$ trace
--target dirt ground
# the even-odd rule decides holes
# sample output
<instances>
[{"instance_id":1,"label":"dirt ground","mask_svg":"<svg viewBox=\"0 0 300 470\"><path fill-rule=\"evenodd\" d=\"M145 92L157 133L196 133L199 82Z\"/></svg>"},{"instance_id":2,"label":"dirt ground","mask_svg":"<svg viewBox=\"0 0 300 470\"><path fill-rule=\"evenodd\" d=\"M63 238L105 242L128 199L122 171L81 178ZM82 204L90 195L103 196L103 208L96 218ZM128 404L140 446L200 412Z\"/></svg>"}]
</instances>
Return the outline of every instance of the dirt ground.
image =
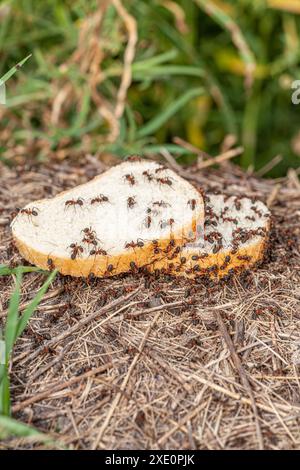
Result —
<instances>
[{"instance_id":1,"label":"dirt ground","mask_svg":"<svg viewBox=\"0 0 300 470\"><path fill-rule=\"evenodd\" d=\"M263 265L255 271L217 285L166 278L149 280L141 276L126 275L104 280L87 281L58 275L51 286L16 346L11 371L11 387L14 417L39 429L75 449L300 449L300 185L295 171L290 171L287 177L274 181L261 179L246 173L229 163L218 170L209 169L204 172L190 172L191 178L206 190L255 196L268 203L274 215L274 224L269 252ZM87 157L79 166L67 161L34 167L0 168L0 263L11 264L24 263L13 247L9 226L12 212L32 200L50 196L88 180L105 169L105 165L92 157ZM35 294L46 277L40 273L24 274L22 294L22 309ZM0 281L0 328L4 325L8 303L14 284L13 276L1 276ZM1 441L0 448L44 448L41 444L29 444L20 438Z\"/></svg>"}]
</instances>

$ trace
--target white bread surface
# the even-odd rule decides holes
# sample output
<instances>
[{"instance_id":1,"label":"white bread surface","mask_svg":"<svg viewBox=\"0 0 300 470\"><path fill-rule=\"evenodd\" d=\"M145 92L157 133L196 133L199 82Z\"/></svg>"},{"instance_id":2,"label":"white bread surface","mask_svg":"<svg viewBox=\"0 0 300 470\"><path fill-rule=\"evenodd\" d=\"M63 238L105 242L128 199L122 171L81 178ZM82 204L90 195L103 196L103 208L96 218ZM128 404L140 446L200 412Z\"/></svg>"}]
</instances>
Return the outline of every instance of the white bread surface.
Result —
<instances>
[{"instance_id":1,"label":"white bread surface","mask_svg":"<svg viewBox=\"0 0 300 470\"><path fill-rule=\"evenodd\" d=\"M117 165L89 182L64 192L51 199L44 199L30 203L21 210L11 224L14 240L22 256L31 263L44 269L58 269L61 274L86 277L90 275L105 277L129 271L135 271L142 266L149 265L188 241L195 240L197 231L203 235L204 219L204 204L202 194L190 184L172 171L155 162L134 158Z\"/></svg>"},{"instance_id":2,"label":"white bread surface","mask_svg":"<svg viewBox=\"0 0 300 470\"><path fill-rule=\"evenodd\" d=\"M268 242L271 223L271 215L269 210L262 202L245 197L230 196L207 194L205 198L205 236L192 243L187 244L176 257L168 256L154 264L151 270L177 276L192 278L207 276L211 278L221 278L253 267L263 259Z\"/></svg>"}]
</instances>

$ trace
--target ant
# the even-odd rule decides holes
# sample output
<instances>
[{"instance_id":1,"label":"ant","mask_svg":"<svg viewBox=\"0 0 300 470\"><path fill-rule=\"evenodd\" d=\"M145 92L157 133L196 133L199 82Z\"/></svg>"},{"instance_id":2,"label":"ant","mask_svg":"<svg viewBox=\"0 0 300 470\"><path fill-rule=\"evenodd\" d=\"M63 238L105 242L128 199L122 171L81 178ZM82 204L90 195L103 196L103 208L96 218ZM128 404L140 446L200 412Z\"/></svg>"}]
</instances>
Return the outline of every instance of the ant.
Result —
<instances>
[{"instance_id":1,"label":"ant","mask_svg":"<svg viewBox=\"0 0 300 470\"><path fill-rule=\"evenodd\" d=\"M128 197L127 202L127 207L131 209L132 209L136 203L135 197Z\"/></svg>"},{"instance_id":2,"label":"ant","mask_svg":"<svg viewBox=\"0 0 300 470\"><path fill-rule=\"evenodd\" d=\"M168 219L170 220L165 221L161 221L160 224L160 228L162 229L167 226L173 227L172 226L175 222L176 221L172 218Z\"/></svg>"},{"instance_id":3,"label":"ant","mask_svg":"<svg viewBox=\"0 0 300 470\"><path fill-rule=\"evenodd\" d=\"M144 170L146 171L143 171L142 175L147 178L147 179L149 182L153 181L154 177L148 170Z\"/></svg>"},{"instance_id":4,"label":"ant","mask_svg":"<svg viewBox=\"0 0 300 470\"><path fill-rule=\"evenodd\" d=\"M54 263L52 259L48 257L47 262L47 266L48 266L50 270L54 270L56 269Z\"/></svg>"},{"instance_id":5,"label":"ant","mask_svg":"<svg viewBox=\"0 0 300 470\"><path fill-rule=\"evenodd\" d=\"M144 246L144 242L140 239L138 239L136 243L133 241L126 243L125 244L125 249L133 248L133 249L137 247L141 248L142 247Z\"/></svg>"},{"instance_id":6,"label":"ant","mask_svg":"<svg viewBox=\"0 0 300 470\"><path fill-rule=\"evenodd\" d=\"M162 207L167 208L165 207L170 206L170 204L165 202L161 200L162 201L157 201L153 202L153 205L157 205L158 207Z\"/></svg>"},{"instance_id":7,"label":"ant","mask_svg":"<svg viewBox=\"0 0 300 470\"><path fill-rule=\"evenodd\" d=\"M163 166L158 166L160 167L156 169L155 172L156 174L162 171L167 170L167 167L166 167L162 165Z\"/></svg>"},{"instance_id":8,"label":"ant","mask_svg":"<svg viewBox=\"0 0 300 470\"><path fill-rule=\"evenodd\" d=\"M142 160L143 159L139 156L137 155L133 155L128 157L127 156L126 160L132 162L141 162Z\"/></svg>"},{"instance_id":9,"label":"ant","mask_svg":"<svg viewBox=\"0 0 300 470\"><path fill-rule=\"evenodd\" d=\"M110 263L107 267L106 271L104 272L103 276L106 276L111 275L116 268L111 264Z\"/></svg>"},{"instance_id":10,"label":"ant","mask_svg":"<svg viewBox=\"0 0 300 470\"><path fill-rule=\"evenodd\" d=\"M161 184L165 184L169 186L173 186L171 185L173 184L170 178L169 177L165 177L163 178L157 178L156 181Z\"/></svg>"},{"instance_id":11,"label":"ant","mask_svg":"<svg viewBox=\"0 0 300 470\"><path fill-rule=\"evenodd\" d=\"M96 249L94 249L90 251L90 255L96 255L94 256L100 255L107 256L107 251L103 250L105 249L98 248Z\"/></svg>"},{"instance_id":12,"label":"ant","mask_svg":"<svg viewBox=\"0 0 300 470\"><path fill-rule=\"evenodd\" d=\"M25 214L30 217L31 216L38 216L38 214L39 210L36 208L34 207L30 209L25 208L20 210L20 213L24 215Z\"/></svg>"},{"instance_id":13,"label":"ant","mask_svg":"<svg viewBox=\"0 0 300 470\"><path fill-rule=\"evenodd\" d=\"M91 199L91 205L95 204L96 203L100 203L100 204L104 202L109 202L109 198L106 196L102 194L99 195L95 197L96 198Z\"/></svg>"},{"instance_id":14,"label":"ant","mask_svg":"<svg viewBox=\"0 0 300 470\"><path fill-rule=\"evenodd\" d=\"M191 210L194 210L196 206L197 203L195 199L190 199L187 204L190 206Z\"/></svg>"},{"instance_id":15,"label":"ant","mask_svg":"<svg viewBox=\"0 0 300 470\"><path fill-rule=\"evenodd\" d=\"M98 239L95 231L90 227L88 229L88 227L84 229L80 232L83 232L85 235L82 241L82 242L90 244L92 244L95 246L97 245L98 241Z\"/></svg>"},{"instance_id":16,"label":"ant","mask_svg":"<svg viewBox=\"0 0 300 470\"><path fill-rule=\"evenodd\" d=\"M96 246L97 246L98 243L96 239L93 239L85 237L82 239L83 244L84 243L90 244Z\"/></svg>"},{"instance_id":17,"label":"ant","mask_svg":"<svg viewBox=\"0 0 300 470\"><path fill-rule=\"evenodd\" d=\"M72 206L75 207L76 205L81 206L82 206L84 201L83 200L82 198L77 198L77 200L74 199L68 200L65 202L65 206L68 207Z\"/></svg>"},{"instance_id":18,"label":"ant","mask_svg":"<svg viewBox=\"0 0 300 470\"><path fill-rule=\"evenodd\" d=\"M79 256L82 252L83 254L83 247L76 243L73 243L68 247L72 249L71 258L73 260L75 260L77 256Z\"/></svg>"},{"instance_id":19,"label":"ant","mask_svg":"<svg viewBox=\"0 0 300 470\"><path fill-rule=\"evenodd\" d=\"M134 274L136 274L138 271L139 270L135 262L133 261L131 261L130 264L130 271Z\"/></svg>"},{"instance_id":20,"label":"ant","mask_svg":"<svg viewBox=\"0 0 300 470\"><path fill-rule=\"evenodd\" d=\"M85 228L80 232L83 232L87 237L91 239L95 239L96 237L96 233L91 227L87 227Z\"/></svg>"},{"instance_id":21,"label":"ant","mask_svg":"<svg viewBox=\"0 0 300 470\"><path fill-rule=\"evenodd\" d=\"M147 216L145 220L145 222L146 228L150 228L152 221L151 217L149 216Z\"/></svg>"},{"instance_id":22,"label":"ant","mask_svg":"<svg viewBox=\"0 0 300 470\"><path fill-rule=\"evenodd\" d=\"M135 179L132 173L131 174L127 174L122 177L129 183L129 184L133 186L135 183Z\"/></svg>"}]
</instances>

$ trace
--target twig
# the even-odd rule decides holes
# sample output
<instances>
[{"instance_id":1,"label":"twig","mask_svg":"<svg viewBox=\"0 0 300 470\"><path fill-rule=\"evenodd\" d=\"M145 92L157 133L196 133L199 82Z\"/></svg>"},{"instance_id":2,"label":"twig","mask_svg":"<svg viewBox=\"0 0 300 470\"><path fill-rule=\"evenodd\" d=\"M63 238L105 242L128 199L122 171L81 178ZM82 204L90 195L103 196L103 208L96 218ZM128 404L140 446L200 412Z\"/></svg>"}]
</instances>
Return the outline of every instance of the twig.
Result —
<instances>
[{"instance_id":1,"label":"twig","mask_svg":"<svg viewBox=\"0 0 300 470\"><path fill-rule=\"evenodd\" d=\"M108 369L113 367L113 363L111 362L84 373L82 375L74 377L67 381L62 383L56 384L44 391L13 406L12 409L13 413L17 412L23 409L32 404L42 400L49 397L49 395L62 390L82 380L83 379L91 377L97 374L105 371Z\"/></svg>"},{"instance_id":2,"label":"twig","mask_svg":"<svg viewBox=\"0 0 300 470\"><path fill-rule=\"evenodd\" d=\"M243 153L244 150L243 147L236 147L238 148L228 150L228 151L215 157L213 157L205 161L198 164L197 167L200 170L206 168L215 164L219 164L230 159L235 157Z\"/></svg>"},{"instance_id":3,"label":"twig","mask_svg":"<svg viewBox=\"0 0 300 470\"><path fill-rule=\"evenodd\" d=\"M264 446L262 433L259 420L259 416L257 407L253 392L251 387L246 373L243 367L240 359L235 349L234 345L219 311L214 314L220 330L231 354L233 361L241 379L243 385L247 391L250 398L253 411L255 417L257 436L260 450L263 450Z\"/></svg>"},{"instance_id":4,"label":"twig","mask_svg":"<svg viewBox=\"0 0 300 470\"><path fill-rule=\"evenodd\" d=\"M261 177L263 176L276 166L281 162L283 158L281 155L277 155L270 161L268 163L255 173L256 176Z\"/></svg>"},{"instance_id":5,"label":"twig","mask_svg":"<svg viewBox=\"0 0 300 470\"><path fill-rule=\"evenodd\" d=\"M193 154L197 155L198 158L203 159L211 158L211 155L208 154L202 150L187 142L181 138L177 136L173 138L173 142L178 145L188 150Z\"/></svg>"},{"instance_id":6,"label":"twig","mask_svg":"<svg viewBox=\"0 0 300 470\"><path fill-rule=\"evenodd\" d=\"M225 395L241 403L252 406L252 403L250 399L245 397L240 394L227 389L208 380L195 374L191 374L189 378L192 378L216 391ZM289 406L276 403L276 407L282 411L286 413L290 413L294 409L300 410L300 406L292 405ZM266 405L260 403L256 403L257 407L262 410L274 414L274 409Z\"/></svg>"}]
</instances>

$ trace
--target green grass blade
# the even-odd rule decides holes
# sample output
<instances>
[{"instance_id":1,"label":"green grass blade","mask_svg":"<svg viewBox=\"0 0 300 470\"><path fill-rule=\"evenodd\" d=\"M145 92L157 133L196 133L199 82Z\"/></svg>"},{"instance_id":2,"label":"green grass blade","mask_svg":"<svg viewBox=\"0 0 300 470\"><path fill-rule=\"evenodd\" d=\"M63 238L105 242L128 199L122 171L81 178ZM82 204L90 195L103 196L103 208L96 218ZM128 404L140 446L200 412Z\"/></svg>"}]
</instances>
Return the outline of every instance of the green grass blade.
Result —
<instances>
[{"instance_id":1,"label":"green grass blade","mask_svg":"<svg viewBox=\"0 0 300 470\"><path fill-rule=\"evenodd\" d=\"M58 441L56 441L48 435L43 433L28 425L6 416L0 416L0 439L6 439L12 437L28 438L35 441L41 442L45 444L54 448L59 448L67 450L63 444Z\"/></svg>"},{"instance_id":2,"label":"green grass blade","mask_svg":"<svg viewBox=\"0 0 300 470\"><path fill-rule=\"evenodd\" d=\"M10 384L8 375L7 370L7 366L2 364L0 367L0 375L1 379L0 384L0 415L10 416Z\"/></svg>"},{"instance_id":3,"label":"green grass blade","mask_svg":"<svg viewBox=\"0 0 300 470\"><path fill-rule=\"evenodd\" d=\"M57 274L57 270L54 270L48 277L47 279L34 298L27 308L25 309L23 314L19 320L16 334L16 338L18 338L22 333L26 327L27 324L30 318L34 312L36 308L42 299L43 296L47 290L50 284L53 280Z\"/></svg>"},{"instance_id":4,"label":"green grass blade","mask_svg":"<svg viewBox=\"0 0 300 470\"><path fill-rule=\"evenodd\" d=\"M18 325L18 315L20 299L21 288L22 274L20 270L17 270L16 275L16 286L14 291L10 299L5 330L5 336L6 358L6 364L7 364L15 341Z\"/></svg>"},{"instance_id":5,"label":"green grass blade","mask_svg":"<svg viewBox=\"0 0 300 470\"><path fill-rule=\"evenodd\" d=\"M246 76L248 83L248 87L250 88L254 79L253 75L256 67L256 62L255 57L246 40L240 28L236 22L223 10L215 4L206 0L194 0L197 5L208 15L221 27L228 31L231 36L232 41L235 46L238 50L241 58L245 65L246 72Z\"/></svg>"},{"instance_id":6,"label":"green grass blade","mask_svg":"<svg viewBox=\"0 0 300 470\"><path fill-rule=\"evenodd\" d=\"M5 275L7 275L16 274L18 270L23 273L38 272L45 272L39 268L35 267L27 266L19 266L16 268L9 268L8 266L4 265L0 265L0 276Z\"/></svg>"},{"instance_id":7,"label":"green grass blade","mask_svg":"<svg viewBox=\"0 0 300 470\"><path fill-rule=\"evenodd\" d=\"M0 84L4 84L10 77L16 73L31 56L33 54L30 54L13 67L4 75L0 78Z\"/></svg>"},{"instance_id":8,"label":"green grass blade","mask_svg":"<svg viewBox=\"0 0 300 470\"><path fill-rule=\"evenodd\" d=\"M204 88L193 88L182 95L168 106L158 115L151 120L138 131L138 138L144 137L151 134L155 132L171 118L175 114L189 101L194 98L204 93Z\"/></svg>"}]
</instances>

